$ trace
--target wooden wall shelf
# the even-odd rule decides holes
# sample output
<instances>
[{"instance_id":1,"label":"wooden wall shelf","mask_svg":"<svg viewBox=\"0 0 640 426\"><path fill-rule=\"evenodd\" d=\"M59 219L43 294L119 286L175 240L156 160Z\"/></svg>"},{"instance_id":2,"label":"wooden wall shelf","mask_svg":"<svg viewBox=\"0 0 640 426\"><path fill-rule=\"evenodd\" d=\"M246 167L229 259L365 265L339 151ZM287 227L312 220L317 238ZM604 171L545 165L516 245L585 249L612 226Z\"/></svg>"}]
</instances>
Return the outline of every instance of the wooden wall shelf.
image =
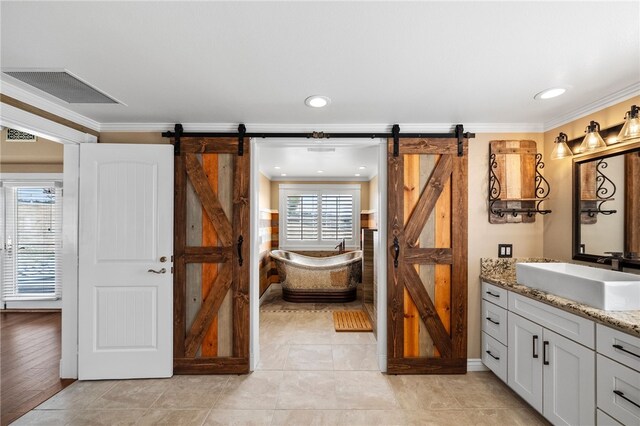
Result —
<instances>
[{"instance_id":1,"label":"wooden wall shelf","mask_svg":"<svg viewBox=\"0 0 640 426\"><path fill-rule=\"evenodd\" d=\"M527 223L534 222L537 214L549 214L551 210L542 208L543 202L548 199L550 188L549 184L540 172L544 167L542 160L542 155L537 152L536 142L531 140L494 140L490 142L489 165L489 192L488 196L489 212L489 222L494 224L513 223Z\"/></svg>"}]
</instances>

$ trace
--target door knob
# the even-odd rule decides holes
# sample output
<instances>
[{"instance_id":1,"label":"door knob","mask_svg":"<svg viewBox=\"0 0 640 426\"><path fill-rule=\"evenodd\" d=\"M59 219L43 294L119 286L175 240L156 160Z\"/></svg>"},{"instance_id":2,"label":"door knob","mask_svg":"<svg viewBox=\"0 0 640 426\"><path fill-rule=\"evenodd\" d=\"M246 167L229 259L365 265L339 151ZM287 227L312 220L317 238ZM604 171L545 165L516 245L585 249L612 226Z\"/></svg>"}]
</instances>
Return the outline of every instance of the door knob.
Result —
<instances>
[{"instance_id":1,"label":"door knob","mask_svg":"<svg viewBox=\"0 0 640 426\"><path fill-rule=\"evenodd\" d=\"M163 268L159 270L149 269L148 272L158 274L162 274L166 273L166 269L164 268Z\"/></svg>"}]
</instances>

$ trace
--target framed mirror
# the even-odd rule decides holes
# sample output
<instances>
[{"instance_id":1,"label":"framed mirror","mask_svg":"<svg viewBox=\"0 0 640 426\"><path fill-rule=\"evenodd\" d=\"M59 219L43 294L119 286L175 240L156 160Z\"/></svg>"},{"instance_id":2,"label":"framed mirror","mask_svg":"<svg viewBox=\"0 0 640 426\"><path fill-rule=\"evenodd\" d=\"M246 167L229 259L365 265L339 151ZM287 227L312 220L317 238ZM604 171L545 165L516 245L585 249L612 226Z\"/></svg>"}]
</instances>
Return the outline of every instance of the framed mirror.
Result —
<instances>
[{"instance_id":1,"label":"framed mirror","mask_svg":"<svg viewBox=\"0 0 640 426\"><path fill-rule=\"evenodd\" d=\"M640 269L640 141L636 140L610 146L605 149L591 153L576 155L573 159L573 260L611 264L609 252L624 253L623 267ZM603 134L605 141L607 136Z\"/></svg>"}]
</instances>

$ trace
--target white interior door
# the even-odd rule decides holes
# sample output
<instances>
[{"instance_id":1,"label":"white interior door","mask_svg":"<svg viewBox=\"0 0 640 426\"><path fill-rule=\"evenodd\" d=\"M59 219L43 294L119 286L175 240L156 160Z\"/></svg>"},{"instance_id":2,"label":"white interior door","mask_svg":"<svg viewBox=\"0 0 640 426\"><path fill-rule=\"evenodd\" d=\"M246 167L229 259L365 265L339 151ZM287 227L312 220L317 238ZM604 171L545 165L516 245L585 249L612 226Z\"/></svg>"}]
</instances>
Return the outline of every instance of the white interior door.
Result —
<instances>
[{"instance_id":1,"label":"white interior door","mask_svg":"<svg viewBox=\"0 0 640 426\"><path fill-rule=\"evenodd\" d=\"M80 146L79 279L79 338L78 379L102 379L168 377L172 375L173 284L172 275L173 228L173 147L169 145L89 144Z\"/></svg>"}]
</instances>

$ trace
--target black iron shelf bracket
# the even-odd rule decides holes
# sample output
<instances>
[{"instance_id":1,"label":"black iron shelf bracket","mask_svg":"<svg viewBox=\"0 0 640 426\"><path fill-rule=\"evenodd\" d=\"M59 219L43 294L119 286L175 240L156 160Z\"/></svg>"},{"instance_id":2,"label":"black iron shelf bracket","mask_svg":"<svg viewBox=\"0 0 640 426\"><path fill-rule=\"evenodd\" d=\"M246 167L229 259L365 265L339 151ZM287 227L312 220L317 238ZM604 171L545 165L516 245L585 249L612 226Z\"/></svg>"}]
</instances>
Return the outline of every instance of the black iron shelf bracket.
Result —
<instances>
[{"instance_id":1,"label":"black iron shelf bracket","mask_svg":"<svg viewBox=\"0 0 640 426\"><path fill-rule=\"evenodd\" d=\"M506 201L501 199L501 184L495 171L498 166L496 154L490 152L489 171L489 194L488 192L490 214L503 218L507 213L515 217L523 213L528 217L532 217L536 214L546 215L553 211L541 208L543 203L548 197L550 192L550 185L541 173L545 166L542 154L537 153L535 159L535 199L521 200L521 202L530 201L535 203L535 206L531 208L508 208L496 207L496 203ZM510 200L514 202L519 200Z\"/></svg>"},{"instance_id":2,"label":"black iron shelf bracket","mask_svg":"<svg viewBox=\"0 0 640 426\"><path fill-rule=\"evenodd\" d=\"M615 183L605 175L604 171L609 166L605 159L599 159L596 164L596 199L593 200L596 204L595 208L581 208L581 213L585 213L590 217L594 217L599 214L607 216L617 213L617 210L611 209L603 209L604 204L609 201L613 201L617 190Z\"/></svg>"}]
</instances>

